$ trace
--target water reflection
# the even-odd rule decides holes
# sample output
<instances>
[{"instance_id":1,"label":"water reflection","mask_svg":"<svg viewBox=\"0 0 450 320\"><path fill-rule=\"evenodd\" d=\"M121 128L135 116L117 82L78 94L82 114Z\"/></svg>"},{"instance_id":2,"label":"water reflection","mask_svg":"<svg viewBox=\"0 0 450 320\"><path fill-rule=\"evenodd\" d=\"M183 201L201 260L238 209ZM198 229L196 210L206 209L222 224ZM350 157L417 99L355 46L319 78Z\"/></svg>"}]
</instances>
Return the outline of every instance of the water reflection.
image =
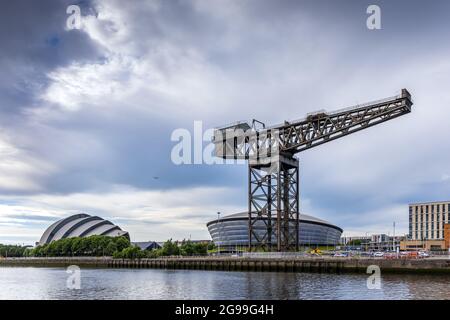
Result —
<instances>
[{"instance_id":1,"label":"water reflection","mask_svg":"<svg viewBox=\"0 0 450 320\"><path fill-rule=\"evenodd\" d=\"M148 269L144 270L128 269L81 269L81 290L66 289L66 280L68 276L64 269L56 268L0 268L0 299L214 299L381 299L450 299L450 276L410 275L382 275L381 290L369 290L366 285L367 276L363 274L348 274L344 275L328 274L257 272L233 272L182 270L164 270Z\"/></svg>"}]
</instances>

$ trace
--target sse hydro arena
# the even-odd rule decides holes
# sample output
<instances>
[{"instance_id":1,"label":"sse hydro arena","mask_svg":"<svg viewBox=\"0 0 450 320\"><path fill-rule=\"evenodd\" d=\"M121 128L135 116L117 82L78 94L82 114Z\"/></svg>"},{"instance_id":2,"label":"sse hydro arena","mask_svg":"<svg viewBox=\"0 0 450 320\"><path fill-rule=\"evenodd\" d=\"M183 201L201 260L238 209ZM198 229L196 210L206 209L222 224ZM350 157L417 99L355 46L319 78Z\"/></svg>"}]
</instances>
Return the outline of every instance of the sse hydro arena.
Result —
<instances>
[{"instance_id":1,"label":"sse hydro arena","mask_svg":"<svg viewBox=\"0 0 450 320\"><path fill-rule=\"evenodd\" d=\"M225 216L225 217L213 220L207 223L208 230L214 243L219 246L231 249L238 247L248 247L248 212L242 212ZM313 247L330 245L334 246L338 244L343 230L340 228L326 221L304 214L300 214L299 233L299 245L305 247ZM264 221L258 221L254 226L254 228L262 238L266 231L266 226ZM273 232L272 239L272 243L276 245L276 236ZM272 218L274 226L276 222L276 218ZM252 244L257 241L252 237ZM294 226L294 220L291 225Z\"/></svg>"}]
</instances>

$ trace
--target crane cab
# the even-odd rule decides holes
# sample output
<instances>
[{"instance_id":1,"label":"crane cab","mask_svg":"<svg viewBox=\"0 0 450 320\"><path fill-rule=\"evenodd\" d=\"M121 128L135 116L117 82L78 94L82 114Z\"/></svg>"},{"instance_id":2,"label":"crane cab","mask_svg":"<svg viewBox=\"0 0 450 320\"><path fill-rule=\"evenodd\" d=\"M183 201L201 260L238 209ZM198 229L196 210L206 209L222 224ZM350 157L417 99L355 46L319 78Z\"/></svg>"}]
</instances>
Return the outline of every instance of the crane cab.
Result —
<instances>
[{"instance_id":1,"label":"crane cab","mask_svg":"<svg viewBox=\"0 0 450 320\"><path fill-rule=\"evenodd\" d=\"M243 144L243 142L246 136L246 131L251 130L251 126L245 121L238 121L238 122L214 129L214 134L212 140L215 146L214 154L218 157L226 159L238 159L245 158L245 152L241 154L239 151L238 146Z\"/></svg>"}]
</instances>

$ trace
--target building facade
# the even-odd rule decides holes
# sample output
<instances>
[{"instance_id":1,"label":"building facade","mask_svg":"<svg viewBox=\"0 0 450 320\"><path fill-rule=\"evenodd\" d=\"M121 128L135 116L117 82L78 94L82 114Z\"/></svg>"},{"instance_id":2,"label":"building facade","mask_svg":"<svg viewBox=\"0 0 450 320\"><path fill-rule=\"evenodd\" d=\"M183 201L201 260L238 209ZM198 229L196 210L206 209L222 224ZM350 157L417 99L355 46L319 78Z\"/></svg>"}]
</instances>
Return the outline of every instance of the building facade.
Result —
<instances>
[{"instance_id":1,"label":"building facade","mask_svg":"<svg viewBox=\"0 0 450 320\"><path fill-rule=\"evenodd\" d=\"M444 226L449 223L450 201L446 202L439 202L417 203L409 205L409 236L410 240L444 240Z\"/></svg>"},{"instance_id":2,"label":"building facade","mask_svg":"<svg viewBox=\"0 0 450 320\"><path fill-rule=\"evenodd\" d=\"M398 248L400 248L400 242L405 240L405 236L392 236L385 234L372 234L374 235L360 236L349 236L341 238L341 244L347 249L353 250L374 251L397 251Z\"/></svg>"},{"instance_id":3,"label":"building facade","mask_svg":"<svg viewBox=\"0 0 450 320\"><path fill-rule=\"evenodd\" d=\"M234 249L238 247L248 247L248 212L233 214L208 222L207 225L209 232L214 243L222 248ZM338 245L343 230L340 228L326 221L304 214L300 214L299 235L300 246L313 247L331 245ZM266 231L266 225L264 221L260 220L254 226L254 230L260 234L261 239ZM275 246L277 237L274 229L272 237L272 242ZM257 240L253 237L251 242L255 244ZM292 229L294 226L294 221L292 221ZM275 218L273 223L275 224Z\"/></svg>"}]
</instances>

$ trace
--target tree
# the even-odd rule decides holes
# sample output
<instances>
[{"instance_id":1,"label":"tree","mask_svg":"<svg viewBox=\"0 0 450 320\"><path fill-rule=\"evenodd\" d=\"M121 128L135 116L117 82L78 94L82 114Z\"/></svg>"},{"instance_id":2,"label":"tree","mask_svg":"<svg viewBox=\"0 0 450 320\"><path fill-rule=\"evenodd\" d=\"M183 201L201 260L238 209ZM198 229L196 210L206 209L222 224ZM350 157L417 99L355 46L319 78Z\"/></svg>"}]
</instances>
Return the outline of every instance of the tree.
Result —
<instances>
[{"instance_id":1,"label":"tree","mask_svg":"<svg viewBox=\"0 0 450 320\"><path fill-rule=\"evenodd\" d=\"M131 246L130 241L123 237L118 237L120 238L98 235L95 235L83 238L79 237L67 238L53 241L49 244L38 246L26 254L37 257L46 256L98 256L105 255L112 256L116 251L120 251ZM1 246L0 248L0 255L1 253ZM21 256L24 254L22 251Z\"/></svg>"},{"instance_id":2,"label":"tree","mask_svg":"<svg viewBox=\"0 0 450 320\"><path fill-rule=\"evenodd\" d=\"M164 256L180 255L180 249L177 245L176 243L172 242L172 239L169 239L164 243L162 248L161 250L161 254Z\"/></svg>"},{"instance_id":3,"label":"tree","mask_svg":"<svg viewBox=\"0 0 450 320\"><path fill-rule=\"evenodd\" d=\"M194 244L194 254L197 255L207 255L208 245L209 244L203 243L198 243Z\"/></svg>"},{"instance_id":4,"label":"tree","mask_svg":"<svg viewBox=\"0 0 450 320\"><path fill-rule=\"evenodd\" d=\"M105 249L105 255L110 256L112 256L118 249L116 243L114 241L110 241L107 245Z\"/></svg>"},{"instance_id":5,"label":"tree","mask_svg":"<svg viewBox=\"0 0 450 320\"><path fill-rule=\"evenodd\" d=\"M214 243L214 241L213 243L212 241L208 243L207 250L214 250L216 247Z\"/></svg>"},{"instance_id":6,"label":"tree","mask_svg":"<svg viewBox=\"0 0 450 320\"><path fill-rule=\"evenodd\" d=\"M135 246L131 246L126 248L125 248L121 251L116 251L113 256L114 258L127 259L137 259L144 258L145 256L145 254L139 247Z\"/></svg>"},{"instance_id":7,"label":"tree","mask_svg":"<svg viewBox=\"0 0 450 320\"><path fill-rule=\"evenodd\" d=\"M72 243L71 247L72 255L74 255L76 256L80 254L81 246L81 238L77 237L76 238L72 238L71 244Z\"/></svg>"},{"instance_id":8,"label":"tree","mask_svg":"<svg viewBox=\"0 0 450 320\"><path fill-rule=\"evenodd\" d=\"M22 257L27 248L28 247L23 246L13 245L6 245L0 244L0 257Z\"/></svg>"},{"instance_id":9,"label":"tree","mask_svg":"<svg viewBox=\"0 0 450 320\"><path fill-rule=\"evenodd\" d=\"M195 248L191 241L190 240L186 241L184 239L180 248L180 251L181 255L192 256L195 252Z\"/></svg>"},{"instance_id":10,"label":"tree","mask_svg":"<svg viewBox=\"0 0 450 320\"><path fill-rule=\"evenodd\" d=\"M120 237L113 238L115 239L115 243L118 251L121 251L126 248L130 246L131 245L130 241L126 238L122 236Z\"/></svg>"}]
</instances>

